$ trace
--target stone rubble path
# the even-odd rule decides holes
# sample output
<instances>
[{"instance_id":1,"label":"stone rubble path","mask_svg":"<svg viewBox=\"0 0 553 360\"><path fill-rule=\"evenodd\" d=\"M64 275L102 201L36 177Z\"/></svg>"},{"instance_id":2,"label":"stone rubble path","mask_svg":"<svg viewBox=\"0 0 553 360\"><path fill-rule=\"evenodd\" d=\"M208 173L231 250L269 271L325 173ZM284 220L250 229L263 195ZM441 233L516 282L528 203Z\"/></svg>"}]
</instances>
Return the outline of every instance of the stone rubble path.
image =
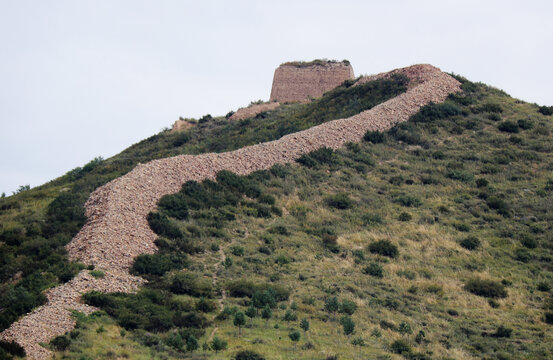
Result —
<instances>
[{"instance_id":1,"label":"stone rubble path","mask_svg":"<svg viewBox=\"0 0 553 360\"><path fill-rule=\"evenodd\" d=\"M153 254L157 249L154 243L156 236L149 227L146 218L148 213L156 208L158 200L164 195L177 192L186 181L193 180L213 179L218 171L229 170L243 176L257 170L268 169L274 165L292 162L304 154L322 147L339 148L348 142L360 142L366 131L386 131L398 123L406 121L422 107L430 102L443 102L449 94L460 90L460 83L449 75L430 65L416 65L360 80L362 82L396 73L404 74L413 80L406 92L371 109L348 118L331 121L299 132L287 135L277 140L246 147L231 152L194 155L183 155L151 161L145 164L140 164L127 174L96 189L85 204L85 212L88 220L81 230L66 247L70 260L78 260L105 272L105 278L95 279L84 270L68 283L46 291L48 302L24 316L0 334L1 339L18 342L25 349L28 359L47 359L53 354L38 343L47 343L54 337L72 330L75 324L69 310L74 309L88 314L97 309L80 303L81 294L94 290L105 292L135 292L145 280L128 274L134 258L141 254Z\"/></svg>"}]
</instances>

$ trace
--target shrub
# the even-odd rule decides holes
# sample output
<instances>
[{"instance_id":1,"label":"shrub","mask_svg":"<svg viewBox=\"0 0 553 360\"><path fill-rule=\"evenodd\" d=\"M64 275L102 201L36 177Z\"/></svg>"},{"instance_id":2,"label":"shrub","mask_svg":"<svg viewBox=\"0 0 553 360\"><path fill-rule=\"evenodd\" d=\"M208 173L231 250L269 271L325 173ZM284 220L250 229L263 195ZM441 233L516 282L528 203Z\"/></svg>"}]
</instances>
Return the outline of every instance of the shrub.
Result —
<instances>
[{"instance_id":1,"label":"shrub","mask_svg":"<svg viewBox=\"0 0 553 360\"><path fill-rule=\"evenodd\" d=\"M381 132L377 131L367 131L365 134L363 139L368 142L372 142L374 144L380 143L384 143L386 139L385 138L385 134Z\"/></svg>"},{"instance_id":2,"label":"shrub","mask_svg":"<svg viewBox=\"0 0 553 360\"><path fill-rule=\"evenodd\" d=\"M513 330L510 328L505 327L502 325L500 326L499 326L495 333L493 335L494 337L503 338L510 338Z\"/></svg>"},{"instance_id":3,"label":"shrub","mask_svg":"<svg viewBox=\"0 0 553 360\"><path fill-rule=\"evenodd\" d=\"M519 128L524 130L528 130L533 128L533 123L529 120L525 119L521 119L517 121L517 124Z\"/></svg>"},{"instance_id":4,"label":"shrub","mask_svg":"<svg viewBox=\"0 0 553 360\"><path fill-rule=\"evenodd\" d=\"M339 251L339 247L337 243L337 236L335 235L327 234L323 234L322 239L323 244L325 248L329 249L332 252L336 253Z\"/></svg>"},{"instance_id":5,"label":"shrub","mask_svg":"<svg viewBox=\"0 0 553 360\"><path fill-rule=\"evenodd\" d=\"M245 251L243 247L239 246L235 245L237 246L232 246L230 250L233 255L241 257L242 256L243 256Z\"/></svg>"},{"instance_id":6,"label":"shrub","mask_svg":"<svg viewBox=\"0 0 553 360\"><path fill-rule=\"evenodd\" d=\"M422 204L421 200L413 196L409 195L399 195L394 201L401 205L407 207L418 207L422 205Z\"/></svg>"},{"instance_id":7,"label":"shrub","mask_svg":"<svg viewBox=\"0 0 553 360\"><path fill-rule=\"evenodd\" d=\"M326 198L326 202L328 206L338 209L347 209L351 207L353 203L348 194L346 193L340 193L328 197Z\"/></svg>"},{"instance_id":8,"label":"shrub","mask_svg":"<svg viewBox=\"0 0 553 360\"><path fill-rule=\"evenodd\" d=\"M495 210L500 214L506 217L510 216L510 208L506 201L502 199L495 196L490 197L485 200L487 204L490 208Z\"/></svg>"},{"instance_id":9,"label":"shrub","mask_svg":"<svg viewBox=\"0 0 553 360\"><path fill-rule=\"evenodd\" d=\"M480 241L477 237L473 236L470 236L466 238L462 240L461 239L460 245L464 248L471 251L477 249L481 245Z\"/></svg>"},{"instance_id":10,"label":"shrub","mask_svg":"<svg viewBox=\"0 0 553 360\"><path fill-rule=\"evenodd\" d=\"M333 149L325 147L318 149L307 154L303 155L295 161L307 167L311 168L320 165L331 164L335 162L336 156Z\"/></svg>"},{"instance_id":11,"label":"shrub","mask_svg":"<svg viewBox=\"0 0 553 360\"><path fill-rule=\"evenodd\" d=\"M147 217L147 220L151 229L158 235L173 239L182 237L183 235L181 231L178 226L173 223L168 219L166 215L161 214L157 212L150 212Z\"/></svg>"},{"instance_id":12,"label":"shrub","mask_svg":"<svg viewBox=\"0 0 553 360\"><path fill-rule=\"evenodd\" d=\"M296 321L297 319L297 314L291 310L287 310L284 315L283 318L284 321Z\"/></svg>"},{"instance_id":13,"label":"shrub","mask_svg":"<svg viewBox=\"0 0 553 360\"><path fill-rule=\"evenodd\" d=\"M233 358L231 359L238 360L265 360L265 358L259 354L253 351L249 350L242 350L235 354Z\"/></svg>"},{"instance_id":14,"label":"shrub","mask_svg":"<svg viewBox=\"0 0 553 360\"><path fill-rule=\"evenodd\" d=\"M227 341L223 340L216 336L215 336L212 341L210 345L211 349L212 349L217 352L223 350L225 350L228 346L228 345Z\"/></svg>"},{"instance_id":15,"label":"shrub","mask_svg":"<svg viewBox=\"0 0 553 360\"><path fill-rule=\"evenodd\" d=\"M216 302L212 300L209 300L204 297L201 297L199 301L197 302L196 306L196 310L201 311L199 312L209 313L215 311L218 307Z\"/></svg>"},{"instance_id":16,"label":"shrub","mask_svg":"<svg viewBox=\"0 0 553 360\"><path fill-rule=\"evenodd\" d=\"M90 272L89 270L89 274L95 278L102 278L106 275L105 274L103 271L95 270L91 270Z\"/></svg>"},{"instance_id":17,"label":"shrub","mask_svg":"<svg viewBox=\"0 0 553 360\"><path fill-rule=\"evenodd\" d=\"M518 133L519 132L519 128L518 124L511 121L504 121L498 125L498 130L502 131L503 132L514 133Z\"/></svg>"},{"instance_id":18,"label":"shrub","mask_svg":"<svg viewBox=\"0 0 553 360\"><path fill-rule=\"evenodd\" d=\"M357 305L355 302L345 299L342 302L341 306L340 304L340 312L343 313L350 315L352 315L357 309Z\"/></svg>"},{"instance_id":19,"label":"shrub","mask_svg":"<svg viewBox=\"0 0 553 360\"><path fill-rule=\"evenodd\" d=\"M476 111L483 112L498 113L502 113L503 111L502 107L498 104L492 103L485 103L476 109L478 110Z\"/></svg>"},{"instance_id":20,"label":"shrub","mask_svg":"<svg viewBox=\"0 0 553 360\"><path fill-rule=\"evenodd\" d=\"M399 251L396 245L391 243L389 240L379 240L369 244L368 249L371 253L380 255L392 258L396 258L399 254Z\"/></svg>"},{"instance_id":21,"label":"shrub","mask_svg":"<svg viewBox=\"0 0 553 360\"><path fill-rule=\"evenodd\" d=\"M2 350L8 353L9 354L20 357L25 357L25 350L19 344L14 341L9 342L4 340L0 340L0 355L2 355Z\"/></svg>"},{"instance_id":22,"label":"shrub","mask_svg":"<svg viewBox=\"0 0 553 360\"><path fill-rule=\"evenodd\" d=\"M355 328L355 324L353 320L352 320L350 316L343 316L340 320L340 322L343 328L344 334L348 336L353 333Z\"/></svg>"},{"instance_id":23,"label":"shrub","mask_svg":"<svg viewBox=\"0 0 553 360\"><path fill-rule=\"evenodd\" d=\"M537 241L532 237L528 235L523 235L520 241L523 246L529 249L533 249L537 247Z\"/></svg>"},{"instance_id":24,"label":"shrub","mask_svg":"<svg viewBox=\"0 0 553 360\"><path fill-rule=\"evenodd\" d=\"M553 325L553 312L546 312L544 315L544 322L548 324Z\"/></svg>"},{"instance_id":25,"label":"shrub","mask_svg":"<svg viewBox=\"0 0 553 360\"><path fill-rule=\"evenodd\" d=\"M452 170L454 171L450 171L447 173L447 177L453 180L455 180L465 182L469 182L473 180L474 179L474 175L470 173L464 171Z\"/></svg>"},{"instance_id":26,"label":"shrub","mask_svg":"<svg viewBox=\"0 0 553 360\"><path fill-rule=\"evenodd\" d=\"M181 220L185 220L188 216L188 208L185 197L181 192L176 194L168 195L164 196L159 200L158 205L161 210L167 215L175 218Z\"/></svg>"},{"instance_id":27,"label":"shrub","mask_svg":"<svg viewBox=\"0 0 553 360\"><path fill-rule=\"evenodd\" d=\"M403 222L410 221L412 218L411 214L410 214L406 212L402 212L398 217L398 220Z\"/></svg>"},{"instance_id":28,"label":"shrub","mask_svg":"<svg viewBox=\"0 0 553 360\"><path fill-rule=\"evenodd\" d=\"M362 217L363 224L366 226L371 226L384 223L383 222L381 215L369 213L368 214L364 214Z\"/></svg>"},{"instance_id":29,"label":"shrub","mask_svg":"<svg viewBox=\"0 0 553 360\"><path fill-rule=\"evenodd\" d=\"M445 102L439 104L431 103L422 107L419 112L412 116L410 120L415 122L431 122L435 120L442 119L452 116L461 114L461 110L458 106L453 103L449 102Z\"/></svg>"},{"instance_id":30,"label":"shrub","mask_svg":"<svg viewBox=\"0 0 553 360\"><path fill-rule=\"evenodd\" d=\"M537 284L537 289L538 291L542 291L546 292L550 290L551 288L550 284L546 282L542 281Z\"/></svg>"},{"instance_id":31,"label":"shrub","mask_svg":"<svg viewBox=\"0 0 553 360\"><path fill-rule=\"evenodd\" d=\"M187 263L185 256L166 255L158 253L159 254L141 254L135 258L130 272L137 275L147 275L162 276L167 272L174 269L182 269Z\"/></svg>"},{"instance_id":32,"label":"shrub","mask_svg":"<svg viewBox=\"0 0 553 360\"><path fill-rule=\"evenodd\" d=\"M504 298L508 295L504 285L499 282L492 280L481 279L477 278L474 278L467 281L464 287L467 291L479 296L491 298Z\"/></svg>"},{"instance_id":33,"label":"shrub","mask_svg":"<svg viewBox=\"0 0 553 360\"><path fill-rule=\"evenodd\" d=\"M539 112L544 115L547 116L553 115L553 106L541 106L540 108L539 106L538 112Z\"/></svg>"},{"instance_id":34,"label":"shrub","mask_svg":"<svg viewBox=\"0 0 553 360\"><path fill-rule=\"evenodd\" d=\"M382 266L376 263L371 263L363 269L363 273L372 276L379 278L382 278L383 276L383 270Z\"/></svg>"},{"instance_id":35,"label":"shrub","mask_svg":"<svg viewBox=\"0 0 553 360\"><path fill-rule=\"evenodd\" d=\"M488 180L483 178L478 178L480 179L476 179L476 185L478 188L487 187L489 185L489 181Z\"/></svg>"},{"instance_id":36,"label":"shrub","mask_svg":"<svg viewBox=\"0 0 553 360\"><path fill-rule=\"evenodd\" d=\"M400 354L407 354L411 352L411 347L407 341L402 339L399 339L390 344L390 349L393 353Z\"/></svg>"},{"instance_id":37,"label":"shrub","mask_svg":"<svg viewBox=\"0 0 553 360\"><path fill-rule=\"evenodd\" d=\"M64 335L59 335L61 336L57 336L50 341L50 343L55 350L59 351L63 351L67 349L71 343L71 341L68 337Z\"/></svg>"},{"instance_id":38,"label":"shrub","mask_svg":"<svg viewBox=\"0 0 553 360\"><path fill-rule=\"evenodd\" d=\"M201 279L194 275L188 272L175 274L170 281L170 289L172 293L179 294L186 294L197 297L212 297L212 285L210 281L206 279Z\"/></svg>"}]
</instances>

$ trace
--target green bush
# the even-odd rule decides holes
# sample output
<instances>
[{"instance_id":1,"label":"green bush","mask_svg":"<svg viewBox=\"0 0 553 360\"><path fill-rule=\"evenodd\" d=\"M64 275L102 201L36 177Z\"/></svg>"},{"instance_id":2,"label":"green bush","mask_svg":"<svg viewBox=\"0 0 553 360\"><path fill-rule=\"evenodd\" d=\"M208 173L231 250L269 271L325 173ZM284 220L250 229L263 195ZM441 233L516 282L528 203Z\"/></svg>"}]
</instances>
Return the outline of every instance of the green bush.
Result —
<instances>
[{"instance_id":1,"label":"green bush","mask_svg":"<svg viewBox=\"0 0 553 360\"><path fill-rule=\"evenodd\" d=\"M477 249L481 245L480 241L477 237L473 236L470 236L460 241L460 245L464 248L471 251Z\"/></svg>"},{"instance_id":2,"label":"green bush","mask_svg":"<svg viewBox=\"0 0 553 360\"><path fill-rule=\"evenodd\" d=\"M135 258L131 269L131 273L137 275L147 275L162 276L167 272L174 269L182 269L188 264L186 257L182 255L181 256L173 255L168 255L157 253L159 254L141 254Z\"/></svg>"},{"instance_id":3,"label":"green bush","mask_svg":"<svg viewBox=\"0 0 553 360\"><path fill-rule=\"evenodd\" d=\"M182 238L183 234L176 224L173 223L166 215L156 212L150 212L147 217L147 220L149 224L151 229L157 234L172 239L178 238Z\"/></svg>"},{"instance_id":4,"label":"green bush","mask_svg":"<svg viewBox=\"0 0 553 360\"><path fill-rule=\"evenodd\" d=\"M548 292L551 288L550 284L546 282L542 281L537 284L537 290L539 291Z\"/></svg>"},{"instance_id":5,"label":"green bush","mask_svg":"<svg viewBox=\"0 0 553 360\"><path fill-rule=\"evenodd\" d=\"M422 204L421 200L416 197L409 195L401 195L397 197L396 197L394 201L399 204L406 207L420 207Z\"/></svg>"},{"instance_id":6,"label":"green bush","mask_svg":"<svg viewBox=\"0 0 553 360\"><path fill-rule=\"evenodd\" d=\"M353 203L348 194L346 193L340 193L327 197L325 200L327 205L333 208L340 209L347 209L351 207L352 207Z\"/></svg>"},{"instance_id":7,"label":"green bush","mask_svg":"<svg viewBox=\"0 0 553 360\"><path fill-rule=\"evenodd\" d=\"M396 258L399 254L399 251L396 245L392 243L388 240L379 240L369 244L368 249L371 253L380 255L392 258Z\"/></svg>"},{"instance_id":8,"label":"green bush","mask_svg":"<svg viewBox=\"0 0 553 360\"><path fill-rule=\"evenodd\" d=\"M410 120L416 123L419 122L431 122L439 119L443 119L448 117L457 115L461 114L461 110L456 104L449 102L445 102L441 104L431 103L420 108L420 109L415 115L411 116Z\"/></svg>"},{"instance_id":9,"label":"green bush","mask_svg":"<svg viewBox=\"0 0 553 360\"><path fill-rule=\"evenodd\" d=\"M506 217L510 216L510 207L506 201L502 199L495 196L490 197L485 200L487 204L490 208L495 210L500 214Z\"/></svg>"},{"instance_id":10,"label":"green bush","mask_svg":"<svg viewBox=\"0 0 553 360\"><path fill-rule=\"evenodd\" d=\"M553 115L553 106L540 106L538 110L541 114L548 116Z\"/></svg>"},{"instance_id":11,"label":"green bush","mask_svg":"<svg viewBox=\"0 0 553 360\"><path fill-rule=\"evenodd\" d=\"M251 350L243 350L236 353L232 359L235 360L265 360L265 358L261 355Z\"/></svg>"},{"instance_id":12,"label":"green bush","mask_svg":"<svg viewBox=\"0 0 553 360\"><path fill-rule=\"evenodd\" d=\"M544 315L544 322L548 324L553 325L553 312L546 312Z\"/></svg>"},{"instance_id":13,"label":"green bush","mask_svg":"<svg viewBox=\"0 0 553 360\"><path fill-rule=\"evenodd\" d=\"M410 221L412 218L411 214L410 214L406 212L402 212L398 217L398 220L404 222Z\"/></svg>"},{"instance_id":14,"label":"green bush","mask_svg":"<svg viewBox=\"0 0 553 360\"><path fill-rule=\"evenodd\" d=\"M498 125L498 130L502 131L503 132L514 133L518 133L519 131L519 127L517 123L510 121L504 121Z\"/></svg>"},{"instance_id":15,"label":"green bush","mask_svg":"<svg viewBox=\"0 0 553 360\"><path fill-rule=\"evenodd\" d=\"M193 274L189 272L184 272L182 273L178 273L173 276L170 281L170 289L172 293L179 294L186 294L197 297L207 297L209 298L213 296L212 284L208 279L200 278Z\"/></svg>"},{"instance_id":16,"label":"green bush","mask_svg":"<svg viewBox=\"0 0 553 360\"><path fill-rule=\"evenodd\" d=\"M476 184L478 188L487 187L489 185L489 181L488 180L483 178L478 178L480 179L476 179Z\"/></svg>"},{"instance_id":17,"label":"green bush","mask_svg":"<svg viewBox=\"0 0 553 360\"><path fill-rule=\"evenodd\" d=\"M528 130L533 128L533 124L530 120L526 119L521 119L517 121L517 124L519 128L524 130Z\"/></svg>"},{"instance_id":18,"label":"green bush","mask_svg":"<svg viewBox=\"0 0 553 360\"><path fill-rule=\"evenodd\" d=\"M291 310L287 310L284 315L283 318L284 321L288 321L288 322L292 321L296 321L297 319L297 314Z\"/></svg>"},{"instance_id":19,"label":"green bush","mask_svg":"<svg viewBox=\"0 0 553 360\"><path fill-rule=\"evenodd\" d=\"M502 283L492 280L482 279L476 278L472 278L466 282L464 288L468 291L476 295L489 298L504 298L508 295L507 291Z\"/></svg>"},{"instance_id":20,"label":"green bush","mask_svg":"<svg viewBox=\"0 0 553 360\"><path fill-rule=\"evenodd\" d=\"M390 344L390 349L393 353L400 354L408 354L412 351L411 347L407 341L402 339L399 339L394 341L394 342Z\"/></svg>"},{"instance_id":21,"label":"green bush","mask_svg":"<svg viewBox=\"0 0 553 360\"><path fill-rule=\"evenodd\" d=\"M0 356L3 355L2 350L7 353L11 355L20 357L24 357L26 356L24 348L14 341L9 342L4 340L0 340Z\"/></svg>"},{"instance_id":22,"label":"green bush","mask_svg":"<svg viewBox=\"0 0 553 360\"><path fill-rule=\"evenodd\" d=\"M493 335L494 337L503 338L510 338L513 330L510 328L505 327L502 325L500 326L499 326L495 333Z\"/></svg>"},{"instance_id":23,"label":"green bush","mask_svg":"<svg viewBox=\"0 0 553 360\"><path fill-rule=\"evenodd\" d=\"M67 349L71 343L71 341L68 337L64 335L59 335L61 336L57 336L50 341L50 343L55 350L59 351L63 351Z\"/></svg>"},{"instance_id":24,"label":"green bush","mask_svg":"<svg viewBox=\"0 0 553 360\"><path fill-rule=\"evenodd\" d=\"M503 111L502 107L498 104L494 103L484 103L476 109L479 112L501 113L503 112Z\"/></svg>"},{"instance_id":25,"label":"green bush","mask_svg":"<svg viewBox=\"0 0 553 360\"><path fill-rule=\"evenodd\" d=\"M377 131L367 131L364 136L363 139L368 142L372 142L374 144L380 143L384 143L386 141L385 134L385 133Z\"/></svg>"},{"instance_id":26,"label":"green bush","mask_svg":"<svg viewBox=\"0 0 553 360\"><path fill-rule=\"evenodd\" d=\"M337 253L339 252L339 247L337 241L337 236L335 235L327 234L323 234L322 238L323 246L332 252Z\"/></svg>"},{"instance_id":27,"label":"green bush","mask_svg":"<svg viewBox=\"0 0 553 360\"><path fill-rule=\"evenodd\" d=\"M366 274L379 278L382 278L383 276L383 270L382 266L376 263L371 263L363 269L363 273Z\"/></svg>"},{"instance_id":28,"label":"green bush","mask_svg":"<svg viewBox=\"0 0 553 360\"><path fill-rule=\"evenodd\" d=\"M158 205L162 212L168 216L181 220L187 219L189 214L188 207L185 196L181 193L175 193L177 194L168 195L164 196L159 200Z\"/></svg>"}]
</instances>

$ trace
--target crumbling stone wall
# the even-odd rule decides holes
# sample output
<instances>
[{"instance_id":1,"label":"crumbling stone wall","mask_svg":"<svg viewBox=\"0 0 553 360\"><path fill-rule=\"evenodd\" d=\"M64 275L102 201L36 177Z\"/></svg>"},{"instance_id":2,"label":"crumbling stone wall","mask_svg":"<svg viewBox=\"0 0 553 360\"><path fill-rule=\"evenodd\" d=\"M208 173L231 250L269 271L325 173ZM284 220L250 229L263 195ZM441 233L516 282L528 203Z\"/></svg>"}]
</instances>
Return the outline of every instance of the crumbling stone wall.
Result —
<instances>
[{"instance_id":1,"label":"crumbling stone wall","mask_svg":"<svg viewBox=\"0 0 553 360\"><path fill-rule=\"evenodd\" d=\"M311 63L286 63L281 65L275 70L271 92L270 101L287 102L306 102L313 98L317 98L321 96L326 92L335 88L341 84L346 80L354 79L353 67L347 62L316 61Z\"/></svg>"},{"instance_id":2,"label":"crumbling stone wall","mask_svg":"<svg viewBox=\"0 0 553 360\"><path fill-rule=\"evenodd\" d=\"M291 162L304 154L322 147L339 148L350 142L360 142L366 131L386 131L398 123L406 121L422 107L430 102L443 102L449 94L460 90L460 82L429 64L402 69L401 73L419 82L406 92L385 102L351 117L332 121L295 133L287 135L277 140L250 146L224 153L209 153L197 155L183 155L151 161L145 164L140 164L127 174L110 182L94 191L85 205L87 222L76 236L66 246L70 259L83 262L105 272L105 278L97 279L83 271L69 282L47 292L48 303L32 311L0 334L0 338L9 341L15 341L25 348L29 359L45 359L51 356L50 352L38 344L47 342L54 336L64 334L75 326L69 310L73 308L88 314L95 309L79 302L80 295L91 290L106 292L134 292L144 280L128 274L134 258L140 254L156 252L156 235L150 228L146 218L148 213L155 209L160 198L164 195L177 192L186 181L214 178L219 170L229 170L241 175L245 175L257 170L267 169L275 164Z\"/></svg>"}]
</instances>

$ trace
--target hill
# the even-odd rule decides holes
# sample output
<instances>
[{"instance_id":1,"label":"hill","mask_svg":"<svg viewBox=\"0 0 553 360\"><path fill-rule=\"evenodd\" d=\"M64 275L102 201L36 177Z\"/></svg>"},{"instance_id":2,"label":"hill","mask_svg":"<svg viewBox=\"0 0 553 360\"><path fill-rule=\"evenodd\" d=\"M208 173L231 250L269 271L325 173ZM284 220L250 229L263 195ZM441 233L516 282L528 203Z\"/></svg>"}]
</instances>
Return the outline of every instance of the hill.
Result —
<instances>
[{"instance_id":1,"label":"hill","mask_svg":"<svg viewBox=\"0 0 553 360\"><path fill-rule=\"evenodd\" d=\"M76 329L54 341L52 349L66 349L58 355L70 358L137 357L182 358L228 358L242 349L252 350L268 358L322 358L336 354L343 358L550 358L551 326L551 237L551 118L545 109L513 99L501 91L460 78L463 92L449 97L445 104L429 104L386 132L367 131L362 142L323 148L299 157L296 164L276 165L243 177L213 169L215 181L187 182L176 194L162 197L147 219L159 252L140 256L129 265L133 274L150 281L136 294L106 295L94 292L84 296L88 304L104 310L88 316L76 315ZM231 150L360 113L407 90L413 83L404 76L371 79L362 85L345 84L312 103L283 105L253 118L230 123L224 118L203 117L198 125L182 133L161 133L134 146L111 159L94 161L42 187L2 200L2 321L5 329L19 316L45 301L42 290L70 279L86 266L69 260L63 248L84 224L83 203L93 189L125 173L139 162L185 153ZM88 280L110 278L109 267L89 257L78 257L98 268L82 272ZM206 350L201 347L217 338L228 342L227 350ZM304 318L310 325L306 332L299 327ZM186 352L193 348L194 338L201 349Z\"/></svg>"}]
</instances>

